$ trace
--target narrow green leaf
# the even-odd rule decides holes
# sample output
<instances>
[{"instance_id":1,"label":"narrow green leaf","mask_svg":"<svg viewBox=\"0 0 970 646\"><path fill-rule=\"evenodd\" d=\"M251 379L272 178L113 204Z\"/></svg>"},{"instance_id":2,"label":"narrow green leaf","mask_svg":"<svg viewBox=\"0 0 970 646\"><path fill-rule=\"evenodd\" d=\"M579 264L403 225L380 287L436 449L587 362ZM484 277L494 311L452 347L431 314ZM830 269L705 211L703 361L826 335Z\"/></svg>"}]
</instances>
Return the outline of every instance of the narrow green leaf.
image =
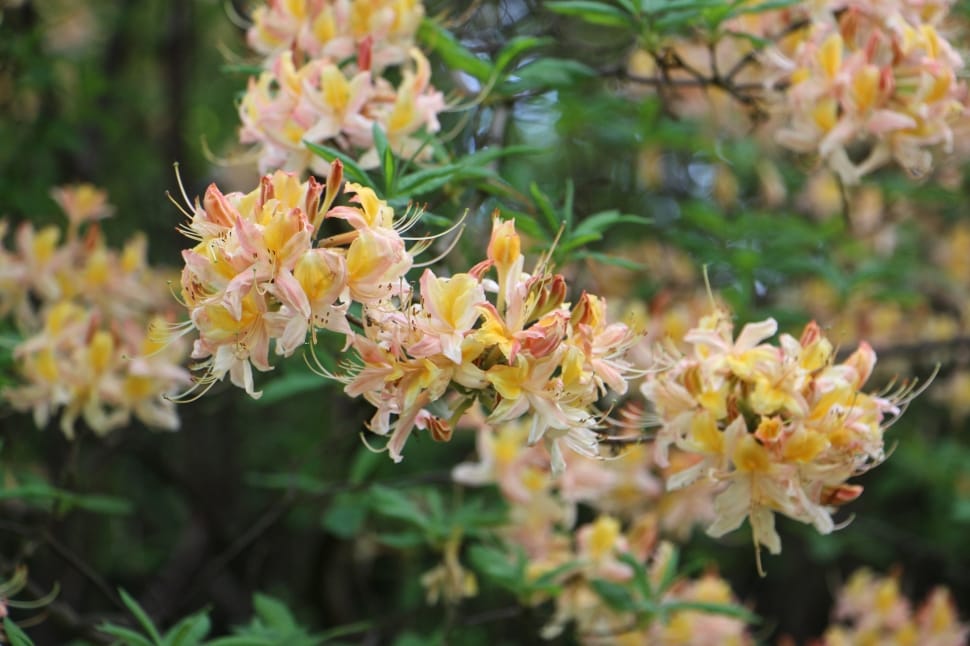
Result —
<instances>
[{"instance_id":1,"label":"narrow green leaf","mask_svg":"<svg viewBox=\"0 0 970 646\"><path fill-rule=\"evenodd\" d=\"M662 574L659 582L655 590L655 594L659 597L666 593L676 580L678 574L679 560L679 552L675 547L671 551L670 557Z\"/></svg>"},{"instance_id":2,"label":"narrow green leaf","mask_svg":"<svg viewBox=\"0 0 970 646\"><path fill-rule=\"evenodd\" d=\"M386 461L386 456L366 449L366 447L360 446L356 456L350 469L348 478L350 483L356 485L363 483L378 467Z\"/></svg>"},{"instance_id":3,"label":"narrow green leaf","mask_svg":"<svg viewBox=\"0 0 970 646\"><path fill-rule=\"evenodd\" d=\"M10 642L11 646L34 646L33 642L20 627L15 624L9 617L4 617L3 622L4 630Z\"/></svg>"},{"instance_id":4,"label":"narrow green leaf","mask_svg":"<svg viewBox=\"0 0 970 646\"><path fill-rule=\"evenodd\" d=\"M547 226L549 227L550 231L554 233L558 231L561 225L561 220L557 215L553 206L547 195L543 192L535 182L530 183L530 193L541 214L545 217Z\"/></svg>"},{"instance_id":5,"label":"narrow green leaf","mask_svg":"<svg viewBox=\"0 0 970 646\"><path fill-rule=\"evenodd\" d=\"M711 614L715 614L727 616L741 620L747 623L760 623L760 617L749 610L741 606L733 604L722 604L710 602L682 601L674 601L672 602L663 604L662 608L664 612L688 611L696 611Z\"/></svg>"},{"instance_id":6,"label":"narrow green leaf","mask_svg":"<svg viewBox=\"0 0 970 646\"><path fill-rule=\"evenodd\" d=\"M258 488L278 490L286 490L291 489L312 494L322 494L332 486L310 474L283 472L281 473L248 473L245 477L246 484Z\"/></svg>"},{"instance_id":7,"label":"narrow green leaf","mask_svg":"<svg viewBox=\"0 0 970 646\"><path fill-rule=\"evenodd\" d=\"M342 152L331 147L304 140L304 145L313 153L330 162L337 158L342 162L344 175L353 181L364 185L372 189L377 190L377 188L373 181L367 173L354 159Z\"/></svg>"},{"instance_id":8,"label":"narrow green leaf","mask_svg":"<svg viewBox=\"0 0 970 646\"><path fill-rule=\"evenodd\" d=\"M586 217L578 224L574 230L575 234L596 233L603 233L609 228L615 225L625 223L631 224L646 225L651 224L652 220L642 216L622 214L616 210L609 210L596 213Z\"/></svg>"},{"instance_id":9,"label":"narrow green leaf","mask_svg":"<svg viewBox=\"0 0 970 646\"><path fill-rule=\"evenodd\" d=\"M444 166L425 169L398 179L397 194L409 198L434 191L450 183L474 179L484 179L496 176L490 169L464 165L464 163L457 163Z\"/></svg>"},{"instance_id":10,"label":"narrow green leaf","mask_svg":"<svg viewBox=\"0 0 970 646\"><path fill-rule=\"evenodd\" d=\"M449 68L464 71L484 83L493 77L494 71L492 65L478 57L458 42L452 34L432 19L425 18L419 27L417 35L419 40L431 50L438 54Z\"/></svg>"},{"instance_id":11,"label":"narrow green leaf","mask_svg":"<svg viewBox=\"0 0 970 646\"><path fill-rule=\"evenodd\" d=\"M598 241L602 239L602 234L598 233L586 233L588 234L570 236L570 238L559 245L559 251L562 253L566 253L590 243Z\"/></svg>"},{"instance_id":12,"label":"narrow green leaf","mask_svg":"<svg viewBox=\"0 0 970 646\"><path fill-rule=\"evenodd\" d=\"M621 612L630 612L634 610L636 604L630 591L624 586L611 581L600 579L592 579L590 583L595 592L612 608Z\"/></svg>"},{"instance_id":13,"label":"narrow green leaf","mask_svg":"<svg viewBox=\"0 0 970 646\"><path fill-rule=\"evenodd\" d=\"M482 165L506 156L535 154L547 152L547 148L526 144L509 146L486 148L466 156L462 158L461 163L467 165Z\"/></svg>"},{"instance_id":14,"label":"narrow green leaf","mask_svg":"<svg viewBox=\"0 0 970 646\"><path fill-rule=\"evenodd\" d=\"M119 588L118 592L121 599L124 604L129 610L150 638L152 643L158 646L162 646L162 641L159 633L153 622L147 614L134 598L129 595L124 589Z\"/></svg>"},{"instance_id":15,"label":"narrow green leaf","mask_svg":"<svg viewBox=\"0 0 970 646\"><path fill-rule=\"evenodd\" d=\"M635 24L632 15L618 8L608 4L591 0L562 0L553 2L545 2L544 7L562 15L574 16L592 24L616 27L628 27L632 28Z\"/></svg>"},{"instance_id":16,"label":"narrow green leaf","mask_svg":"<svg viewBox=\"0 0 970 646\"><path fill-rule=\"evenodd\" d=\"M393 187L396 172L395 159L383 129L379 123L375 121L372 127L372 134L374 141L378 159L383 173L384 183L384 194L389 195L394 193Z\"/></svg>"},{"instance_id":17,"label":"narrow green leaf","mask_svg":"<svg viewBox=\"0 0 970 646\"><path fill-rule=\"evenodd\" d=\"M566 223L567 231L572 231L574 219L574 208L575 186L571 178L566 180L566 191L563 208L562 212Z\"/></svg>"},{"instance_id":18,"label":"narrow green leaf","mask_svg":"<svg viewBox=\"0 0 970 646\"><path fill-rule=\"evenodd\" d=\"M738 14L752 14L790 7L800 3L803 0L766 0L754 6L748 5L741 5L736 12Z\"/></svg>"},{"instance_id":19,"label":"narrow green leaf","mask_svg":"<svg viewBox=\"0 0 970 646\"><path fill-rule=\"evenodd\" d=\"M153 643L147 638L133 630L123 627L110 624L103 624L97 627L98 631L120 639L125 646L153 646Z\"/></svg>"},{"instance_id":20,"label":"narrow green leaf","mask_svg":"<svg viewBox=\"0 0 970 646\"><path fill-rule=\"evenodd\" d=\"M654 595L649 575L644 563L629 553L622 553L617 556L619 560L630 567L634 571L633 581L643 599L654 602Z\"/></svg>"},{"instance_id":21,"label":"narrow green leaf","mask_svg":"<svg viewBox=\"0 0 970 646\"><path fill-rule=\"evenodd\" d=\"M253 635L238 635L234 636L222 637L212 641L207 642L205 646L278 646L279 640L274 637L268 637Z\"/></svg>"},{"instance_id":22,"label":"narrow green leaf","mask_svg":"<svg viewBox=\"0 0 970 646\"><path fill-rule=\"evenodd\" d=\"M510 39L507 43L500 51L496 57L495 62L495 68L498 73L503 72L510 64L514 60L528 50L551 44L555 40L547 37L521 36Z\"/></svg>"}]
</instances>

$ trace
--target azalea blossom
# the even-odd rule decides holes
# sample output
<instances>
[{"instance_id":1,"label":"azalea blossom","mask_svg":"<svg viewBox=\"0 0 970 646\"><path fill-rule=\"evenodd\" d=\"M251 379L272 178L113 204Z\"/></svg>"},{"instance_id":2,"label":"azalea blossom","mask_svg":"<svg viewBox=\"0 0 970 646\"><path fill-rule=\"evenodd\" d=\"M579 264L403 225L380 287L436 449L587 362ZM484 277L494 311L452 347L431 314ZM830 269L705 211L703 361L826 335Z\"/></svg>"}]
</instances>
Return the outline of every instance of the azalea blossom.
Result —
<instances>
[{"instance_id":1,"label":"azalea blossom","mask_svg":"<svg viewBox=\"0 0 970 646\"><path fill-rule=\"evenodd\" d=\"M714 502L715 517L707 532L716 537L738 528L746 518L751 525L755 544L779 553L782 544L773 524L775 512L815 526L823 534L836 528L831 516L837 506L859 496L862 488L847 484L847 480L884 460L883 431L888 421L900 415L913 392L906 388L891 396L874 396L861 391L875 364L875 354L866 343L841 363L835 363L833 347L815 323L808 324L799 339L782 334L777 345L763 343L778 330L774 319L746 325L735 340L731 323L725 312L716 312L684 336L694 352L669 358L670 367L648 375L641 390L656 412L658 424L655 446L657 463L666 465L671 447L696 456L690 465L669 475L668 487L675 489L704 478L720 486Z\"/></svg>"},{"instance_id":2,"label":"azalea blossom","mask_svg":"<svg viewBox=\"0 0 970 646\"><path fill-rule=\"evenodd\" d=\"M43 428L56 419L67 438L75 437L78 420L99 435L129 424L133 416L150 427L173 430L180 426L173 402L168 398L189 383L189 374L182 366L186 349L178 342L162 348L148 336L148 326L169 325L174 318L164 273L149 267L146 258L147 241L142 234L131 238L119 251L107 245L96 222L113 212L104 192L84 184L57 188L51 192L69 219L65 234L55 225L37 231L28 222L19 226L12 251L0 247L0 314L11 314L23 337L13 350L16 380L0 394L15 409L32 413L36 426ZM7 227L4 221L0 225L0 242Z\"/></svg>"}]
</instances>

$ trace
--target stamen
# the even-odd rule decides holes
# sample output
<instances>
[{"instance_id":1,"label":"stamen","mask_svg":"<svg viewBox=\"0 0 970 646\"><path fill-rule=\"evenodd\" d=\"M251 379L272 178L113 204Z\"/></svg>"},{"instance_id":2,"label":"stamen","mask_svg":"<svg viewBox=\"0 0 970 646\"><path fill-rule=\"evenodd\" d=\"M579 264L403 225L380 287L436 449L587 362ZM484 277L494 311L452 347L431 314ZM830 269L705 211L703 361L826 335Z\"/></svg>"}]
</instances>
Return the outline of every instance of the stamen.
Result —
<instances>
[{"instance_id":1,"label":"stamen","mask_svg":"<svg viewBox=\"0 0 970 646\"><path fill-rule=\"evenodd\" d=\"M464 229L464 225L462 225L461 229L446 249L446 250L431 260L420 263L416 263L412 266L415 268L423 268L435 264L448 255L449 255L459 240ZM416 252L412 255L416 255L422 252ZM427 245L431 245L429 241Z\"/></svg>"}]
</instances>

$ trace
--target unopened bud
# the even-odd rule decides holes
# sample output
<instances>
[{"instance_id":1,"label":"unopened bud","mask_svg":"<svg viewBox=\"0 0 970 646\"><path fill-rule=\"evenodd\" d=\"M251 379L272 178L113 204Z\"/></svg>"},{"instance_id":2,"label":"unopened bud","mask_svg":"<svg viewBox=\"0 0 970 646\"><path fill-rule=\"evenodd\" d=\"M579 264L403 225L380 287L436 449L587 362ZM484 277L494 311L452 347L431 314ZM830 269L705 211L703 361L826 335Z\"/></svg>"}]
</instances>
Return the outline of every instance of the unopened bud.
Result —
<instances>
[{"instance_id":1,"label":"unopened bud","mask_svg":"<svg viewBox=\"0 0 970 646\"><path fill-rule=\"evenodd\" d=\"M500 271L509 267L521 256L521 241L515 229L514 220L501 221L497 216L493 218L493 230L487 252L487 257L494 262Z\"/></svg>"}]
</instances>

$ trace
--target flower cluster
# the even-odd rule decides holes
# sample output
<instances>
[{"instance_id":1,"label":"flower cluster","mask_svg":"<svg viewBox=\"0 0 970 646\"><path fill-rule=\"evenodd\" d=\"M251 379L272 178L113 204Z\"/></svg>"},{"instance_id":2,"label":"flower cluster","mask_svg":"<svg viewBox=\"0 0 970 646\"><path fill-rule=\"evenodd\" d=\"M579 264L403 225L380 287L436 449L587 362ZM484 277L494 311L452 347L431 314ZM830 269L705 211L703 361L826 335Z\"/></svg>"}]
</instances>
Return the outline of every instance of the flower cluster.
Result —
<instances>
[{"instance_id":1,"label":"flower cluster","mask_svg":"<svg viewBox=\"0 0 970 646\"><path fill-rule=\"evenodd\" d=\"M835 350L814 322L807 325L799 339L782 334L778 346L762 343L778 330L774 319L746 325L735 341L731 321L724 311L706 317L684 337L693 350L684 356L674 352L668 368L648 376L641 389L655 410L658 426L655 443L655 458L660 465L668 464L670 447L701 457L693 465L670 476L668 487L676 489L700 478L708 478L723 487L715 500L716 517L707 532L717 537L735 529L748 517L756 545L764 545L774 554L782 549L773 521L776 512L815 526L821 534L833 531L832 508L860 495L860 486L846 484L847 479L883 461L883 434L886 418L898 416L911 393L905 388L893 396L873 396L860 391L875 365L876 355L865 342L841 363L835 363Z\"/></svg>"},{"instance_id":2,"label":"flower cluster","mask_svg":"<svg viewBox=\"0 0 970 646\"><path fill-rule=\"evenodd\" d=\"M949 591L942 587L935 588L915 611L908 600L900 594L898 578L877 576L868 570L863 569L854 573L839 593L834 614L837 623L827 630L821 642L821 646L848 646L852 644L917 644L931 646L958 646L965 643L970 633L970 626L961 623Z\"/></svg>"},{"instance_id":3,"label":"flower cluster","mask_svg":"<svg viewBox=\"0 0 970 646\"><path fill-rule=\"evenodd\" d=\"M542 631L546 639L558 635L569 621L576 623L576 633L585 644L644 643L712 643L676 640L691 626L705 626L711 620L711 638L744 633L744 622L730 622L718 628L721 617L698 612L686 617L674 612L669 625L652 624L644 630L636 629L638 617L611 607L596 590L594 581L606 581L623 586L632 585L634 571L627 559L653 563L654 578L659 578L669 559L669 546L656 542L662 533L683 539L695 525L713 517L711 485L701 482L677 491L664 491L661 472L653 462L647 445L635 444L624 447L616 456L593 458L574 452L565 454L567 467L559 477L552 477L550 452L542 445L528 445L528 425L520 421L490 426L481 415L469 414L461 422L476 427L478 461L459 464L452 472L455 481L468 486L497 485L509 508L508 523L496 532L510 553L523 552L530 564L527 574L530 580L549 579L563 588L555 597L555 613ZM692 583L682 580L665 593L664 602L690 599L728 605L730 597L695 596ZM578 525L580 506L596 515L596 521ZM539 593L528 602L539 605L551 597Z\"/></svg>"},{"instance_id":4,"label":"flower cluster","mask_svg":"<svg viewBox=\"0 0 970 646\"><path fill-rule=\"evenodd\" d=\"M419 0L269 0L268 4L256 8L252 15L253 23L247 34L248 42L253 49L271 59L289 50L302 52L305 57L338 61L354 56L361 44L368 40L372 42L372 65L379 72L389 65L399 64L405 61L414 43L414 37L424 15L424 8Z\"/></svg>"},{"instance_id":5,"label":"flower cluster","mask_svg":"<svg viewBox=\"0 0 970 646\"><path fill-rule=\"evenodd\" d=\"M37 425L42 427L61 410L60 426L65 435L73 437L79 416L99 435L129 423L132 414L149 426L173 430L180 424L172 403L165 398L189 381L189 374L179 366L185 354L178 344L163 349L146 335L150 320L159 324L172 315L165 279L147 265L145 236L135 236L119 252L109 248L94 221L112 213L103 193L86 184L53 190L53 195L70 220L63 243L61 229L51 226L36 230L30 223L21 224L14 235L14 250L0 249L0 316L12 315L18 328L27 336L13 350L20 384L4 389L1 395L17 410L32 411ZM0 241L6 229L6 222L0 222Z\"/></svg>"},{"instance_id":6,"label":"flower cluster","mask_svg":"<svg viewBox=\"0 0 970 646\"><path fill-rule=\"evenodd\" d=\"M335 2L312 2L300 0L273 2L256 10L248 40L259 51L268 55L263 73L251 79L239 107L241 122L240 141L257 145L261 173L278 168L301 173L308 167L319 175L326 175L330 165L307 149L305 142L326 143L358 158L363 167L374 167L378 164L373 133L375 126L383 131L393 152L410 158L423 147L417 132L435 133L440 127L436 116L445 108L443 95L431 86L429 61L413 44L413 36L423 15L423 6L415 0L339 0ZM388 65L400 65L400 82L395 86L382 74Z\"/></svg>"},{"instance_id":7,"label":"flower cluster","mask_svg":"<svg viewBox=\"0 0 970 646\"><path fill-rule=\"evenodd\" d=\"M435 439L449 440L455 420L477 400L488 409L490 422L500 423L531 414L530 443L545 439L558 472L565 465L558 439L582 453L595 455L597 416L592 405L610 389L622 395L634 370L622 356L638 337L626 325L607 322L605 300L585 292L572 306L565 302L567 283L541 260L533 274L523 271L524 258L513 222L495 219L487 258L467 272L442 277L425 268L416 291L404 278L416 255L432 242L426 238L409 250L399 232L413 225L416 217L395 221L393 210L370 189L348 182L356 206L333 206L342 177L338 163L326 186L279 171L262 179L260 187L248 194L223 194L212 184L201 202L197 201L182 231L198 244L183 252L182 297L191 317L171 333L199 332L192 355L206 371L193 388L207 386L229 374L232 382L256 397L252 369L269 370L270 341L279 355L289 355L304 344L308 333L325 329L344 334L352 354L339 375L323 370L323 375L343 381L347 395L364 397L377 408L369 429L388 438L390 457L400 461L402 447L415 427L429 430ZM344 220L351 230L316 240L325 220ZM450 392L454 412L450 418L432 414L432 406ZM361 308L359 318L347 316L350 305ZM497 281L485 277L494 268Z\"/></svg>"},{"instance_id":8,"label":"flower cluster","mask_svg":"<svg viewBox=\"0 0 970 646\"><path fill-rule=\"evenodd\" d=\"M419 296L392 306L367 307L363 331L350 341L360 360L348 364L344 379L347 394L365 396L378 410L369 424L372 431L390 437L387 447L393 459L400 460L403 445L414 427L428 429L436 439L449 439L459 416L477 401L487 409L490 423L510 422L528 414L530 421L528 440L531 445L543 439L551 455L553 472L558 473L566 467L560 440L577 452L594 456L598 450L595 430L602 417L593 411L593 405L610 390L620 395L627 391L627 379L637 373L623 355L638 337L626 324L608 322L605 300L584 292L574 304L565 303L567 288L564 277L551 271L546 258L540 259L532 273L525 272L520 240L513 222L495 218L486 259L465 272L443 277L426 268L419 281ZM450 416L433 415L432 404L452 392L450 399ZM496 280L485 277L494 268Z\"/></svg>"},{"instance_id":9,"label":"flower cluster","mask_svg":"<svg viewBox=\"0 0 970 646\"><path fill-rule=\"evenodd\" d=\"M338 164L325 186L312 179L302 183L296 176L280 171L263 177L259 187L251 192L223 194L213 183L200 203L197 199L181 231L198 244L184 251L180 293L191 318L168 332L175 337L193 330L199 332L191 354L204 372L192 388L205 388L229 374L232 382L256 398L252 369L270 370L270 342L275 341L275 352L286 357L304 345L309 330L325 329L351 335L346 313L351 301L372 305L399 292L402 277L413 262L395 225L393 211L368 188L348 183L345 190L355 195L356 206L330 207L337 196L342 175ZM352 230L314 242L326 218L344 219Z\"/></svg>"},{"instance_id":10,"label":"flower cluster","mask_svg":"<svg viewBox=\"0 0 970 646\"><path fill-rule=\"evenodd\" d=\"M848 185L857 183L862 176L894 159L912 175L921 176L930 170L933 161L932 150L938 146L948 153L953 147L953 123L966 114L966 86L956 76L963 63L957 51L936 28L946 12L948 2L835 0L821 4L813 13L808 27L800 31L797 44L788 55L777 48L768 51L769 64L783 71L789 84L785 107L787 125L777 132L780 143L800 152L818 152ZM854 160L849 151L862 145L869 148L864 159Z\"/></svg>"}]
</instances>

